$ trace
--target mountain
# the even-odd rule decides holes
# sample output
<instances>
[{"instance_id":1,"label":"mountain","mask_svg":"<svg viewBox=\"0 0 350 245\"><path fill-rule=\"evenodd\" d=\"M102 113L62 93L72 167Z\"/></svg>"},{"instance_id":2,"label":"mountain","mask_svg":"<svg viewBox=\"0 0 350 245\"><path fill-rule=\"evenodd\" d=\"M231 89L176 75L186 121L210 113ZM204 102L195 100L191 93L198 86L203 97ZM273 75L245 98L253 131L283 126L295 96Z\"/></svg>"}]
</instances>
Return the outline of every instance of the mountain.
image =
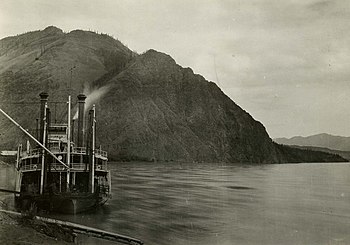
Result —
<instances>
[{"instance_id":1,"label":"mountain","mask_svg":"<svg viewBox=\"0 0 350 245\"><path fill-rule=\"evenodd\" d=\"M139 54L134 53L119 41L108 35L78 30L66 33L55 27L49 27L43 30L31 32L0 40L0 92L1 96L0 107L6 111L24 127L34 133L39 109L38 94L43 91L48 92L51 111L51 119L58 122L66 117L66 98L69 91L75 104L77 95L82 92L88 94L87 103L88 107L95 102L97 110L97 143L107 148L111 159L118 160L147 160L213 162L280 163L284 162L327 161L346 161L337 155L294 149L274 143L268 135L263 125L241 108L222 92L215 83L206 81L202 76L193 73L192 69L179 66L169 55L152 50ZM0 117L0 146L13 148L23 140L23 135L5 117Z\"/></svg>"},{"instance_id":2,"label":"mountain","mask_svg":"<svg viewBox=\"0 0 350 245\"><path fill-rule=\"evenodd\" d=\"M51 26L41 31L35 31L7 38L0 40L0 106L26 128L31 129L36 128L36 118L38 118L38 94L43 91L47 91L50 95L50 101L66 101L69 89L74 98L85 89L94 81L108 72L120 69L133 57L134 53L118 41L107 35L78 30L66 33L59 29ZM0 146L13 146L22 141L22 133L4 118L0 116ZM56 103L53 107L58 108L55 114L62 120L65 103Z\"/></svg>"},{"instance_id":3,"label":"mountain","mask_svg":"<svg viewBox=\"0 0 350 245\"><path fill-rule=\"evenodd\" d=\"M311 146L331 149L341 151L350 151L350 137L336 136L328 134L322 133L324 134L320 134L304 137L300 136L296 136L288 139L289 138L277 138L273 140L279 144L290 145L307 146Z\"/></svg>"},{"instance_id":4,"label":"mountain","mask_svg":"<svg viewBox=\"0 0 350 245\"><path fill-rule=\"evenodd\" d=\"M223 93L214 83L206 81L202 76L194 74L191 69L180 67L170 56L151 50L133 60L124 71L109 79L97 82L101 87L110 84L108 92L101 100L98 107L101 111L101 123L112 126L103 132L108 145L118 146L119 155L124 155L123 149L128 149L126 155L136 156L146 159L153 157L159 159L205 161L256 162L274 162L278 161L273 145L262 124L254 120L249 114L245 112ZM112 113L116 117L109 117Z\"/></svg>"}]
</instances>

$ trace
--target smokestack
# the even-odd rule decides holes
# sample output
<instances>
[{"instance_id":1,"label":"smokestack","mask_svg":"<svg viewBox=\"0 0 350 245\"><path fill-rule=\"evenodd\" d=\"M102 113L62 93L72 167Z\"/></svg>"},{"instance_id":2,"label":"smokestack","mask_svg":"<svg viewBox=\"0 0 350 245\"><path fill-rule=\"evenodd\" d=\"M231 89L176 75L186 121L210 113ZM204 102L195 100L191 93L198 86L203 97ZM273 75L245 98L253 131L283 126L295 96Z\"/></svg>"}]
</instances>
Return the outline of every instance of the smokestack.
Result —
<instances>
[{"instance_id":1,"label":"smokestack","mask_svg":"<svg viewBox=\"0 0 350 245\"><path fill-rule=\"evenodd\" d=\"M40 110L40 137L39 139L40 143L43 143L44 127L44 122L45 110L45 106L48 100L48 94L45 92L41 92L39 96L40 96L40 103L41 101Z\"/></svg>"},{"instance_id":2,"label":"smokestack","mask_svg":"<svg viewBox=\"0 0 350 245\"><path fill-rule=\"evenodd\" d=\"M84 94L80 94L76 97L78 97L78 125L77 142L77 146L79 147L83 147L84 141L84 119L85 103L85 99L87 98Z\"/></svg>"}]
</instances>

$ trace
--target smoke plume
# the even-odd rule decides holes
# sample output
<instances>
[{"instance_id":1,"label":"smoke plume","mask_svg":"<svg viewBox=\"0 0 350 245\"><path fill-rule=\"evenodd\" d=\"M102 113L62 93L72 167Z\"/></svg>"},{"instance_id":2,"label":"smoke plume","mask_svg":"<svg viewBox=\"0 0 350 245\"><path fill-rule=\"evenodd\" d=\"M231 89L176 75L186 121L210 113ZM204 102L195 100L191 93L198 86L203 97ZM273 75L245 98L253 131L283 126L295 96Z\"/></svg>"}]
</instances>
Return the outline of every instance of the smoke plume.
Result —
<instances>
[{"instance_id":1,"label":"smoke plume","mask_svg":"<svg viewBox=\"0 0 350 245\"><path fill-rule=\"evenodd\" d=\"M87 97L85 101L85 111L86 111L97 101L106 93L108 92L109 86L104 86L102 87L93 89L93 90L87 87L84 88L84 92L83 92ZM73 120L76 120L78 117L78 109L76 109L76 112L73 118Z\"/></svg>"}]
</instances>

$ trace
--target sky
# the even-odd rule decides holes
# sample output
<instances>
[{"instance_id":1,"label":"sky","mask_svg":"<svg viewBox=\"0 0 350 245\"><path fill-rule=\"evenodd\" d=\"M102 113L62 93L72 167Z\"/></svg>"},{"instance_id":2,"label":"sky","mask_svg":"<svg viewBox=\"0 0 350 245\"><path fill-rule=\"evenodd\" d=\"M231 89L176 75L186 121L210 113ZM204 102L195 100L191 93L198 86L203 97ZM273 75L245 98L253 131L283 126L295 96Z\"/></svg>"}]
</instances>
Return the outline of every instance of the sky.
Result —
<instances>
[{"instance_id":1,"label":"sky","mask_svg":"<svg viewBox=\"0 0 350 245\"><path fill-rule=\"evenodd\" d=\"M40 29L53 25L67 32L77 29L91 30L109 34L120 40L131 49L140 53L152 48L170 55L182 66L189 67L209 80L215 82L228 96L257 120L263 123L271 137L291 137L297 135L306 136L321 133L350 136L350 1L340 0L175 0L0 0L0 38Z\"/></svg>"}]
</instances>

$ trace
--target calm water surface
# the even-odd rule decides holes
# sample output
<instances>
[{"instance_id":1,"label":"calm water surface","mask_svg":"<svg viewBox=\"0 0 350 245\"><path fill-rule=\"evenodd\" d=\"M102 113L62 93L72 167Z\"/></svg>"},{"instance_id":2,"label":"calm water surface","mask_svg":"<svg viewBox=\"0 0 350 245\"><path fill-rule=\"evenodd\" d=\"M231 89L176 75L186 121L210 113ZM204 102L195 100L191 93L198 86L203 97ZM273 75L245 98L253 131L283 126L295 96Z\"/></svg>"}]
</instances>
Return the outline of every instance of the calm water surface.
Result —
<instances>
[{"instance_id":1,"label":"calm water surface","mask_svg":"<svg viewBox=\"0 0 350 245\"><path fill-rule=\"evenodd\" d=\"M61 215L55 217L131 236L143 240L146 244L173 245L184 245L272 244L350 244L350 164L300 164L239 166L211 164L149 163L111 163L113 191L113 199L105 206L92 213L76 215Z\"/></svg>"}]
</instances>

